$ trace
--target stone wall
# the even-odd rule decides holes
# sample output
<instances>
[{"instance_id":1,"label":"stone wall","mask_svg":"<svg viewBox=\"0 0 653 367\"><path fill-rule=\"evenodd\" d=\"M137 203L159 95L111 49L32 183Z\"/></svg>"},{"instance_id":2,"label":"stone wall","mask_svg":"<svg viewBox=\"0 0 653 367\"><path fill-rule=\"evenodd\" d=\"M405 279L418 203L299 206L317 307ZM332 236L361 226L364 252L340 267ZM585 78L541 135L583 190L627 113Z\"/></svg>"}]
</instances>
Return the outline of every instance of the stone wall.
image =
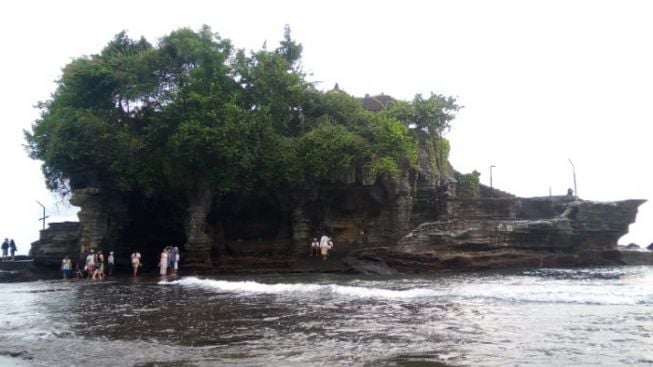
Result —
<instances>
[{"instance_id":1,"label":"stone wall","mask_svg":"<svg viewBox=\"0 0 653 367\"><path fill-rule=\"evenodd\" d=\"M38 266L51 267L59 267L64 256L69 256L75 261L80 254L80 241L82 232L80 223L76 222L62 222L60 223L50 223L47 229L40 231L39 240L32 243L29 254L34 260L34 264Z\"/></svg>"},{"instance_id":2,"label":"stone wall","mask_svg":"<svg viewBox=\"0 0 653 367\"><path fill-rule=\"evenodd\" d=\"M447 201L448 218L451 220L465 219L469 220L490 219L494 220L509 219L517 219L521 207L522 201L517 198L490 198L468 199L460 199L452 198Z\"/></svg>"}]
</instances>

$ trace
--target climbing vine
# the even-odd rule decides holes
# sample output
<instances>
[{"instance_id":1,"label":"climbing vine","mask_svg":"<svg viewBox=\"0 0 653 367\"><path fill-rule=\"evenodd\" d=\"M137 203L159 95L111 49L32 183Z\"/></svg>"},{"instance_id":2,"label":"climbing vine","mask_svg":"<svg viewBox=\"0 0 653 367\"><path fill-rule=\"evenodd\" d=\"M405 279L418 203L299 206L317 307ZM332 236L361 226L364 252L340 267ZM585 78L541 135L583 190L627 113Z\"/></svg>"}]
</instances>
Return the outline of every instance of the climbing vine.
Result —
<instances>
[{"instance_id":1,"label":"climbing vine","mask_svg":"<svg viewBox=\"0 0 653 367\"><path fill-rule=\"evenodd\" d=\"M480 173L475 170L471 173L467 174L463 174L459 172L455 171L455 178L458 182L457 189L457 196L461 198L478 198L480 194L480 179L479 181Z\"/></svg>"},{"instance_id":2,"label":"climbing vine","mask_svg":"<svg viewBox=\"0 0 653 367\"><path fill-rule=\"evenodd\" d=\"M430 177L434 180L437 178L436 175L447 176L449 166L448 161L450 149L449 141L445 138L440 136L435 136L426 140L426 147L433 177Z\"/></svg>"}]
</instances>

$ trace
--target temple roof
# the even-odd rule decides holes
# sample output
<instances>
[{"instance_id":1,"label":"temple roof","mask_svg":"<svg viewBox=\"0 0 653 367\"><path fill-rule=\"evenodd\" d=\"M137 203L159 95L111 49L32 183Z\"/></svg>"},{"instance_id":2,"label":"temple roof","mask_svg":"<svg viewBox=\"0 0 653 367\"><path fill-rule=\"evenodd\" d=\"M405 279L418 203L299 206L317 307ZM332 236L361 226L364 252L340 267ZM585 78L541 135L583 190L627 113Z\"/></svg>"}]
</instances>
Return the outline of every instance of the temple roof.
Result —
<instances>
[{"instance_id":1,"label":"temple roof","mask_svg":"<svg viewBox=\"0 0 653 367\"><path fill-rule=\"evenodd\" d=\"M364 109L375 112L379 111L385 108L396 100L392 97L381 93L380 95L372 96L366 94L364 98L361 99L361 102Z\"/></svg>"}]
</instances>

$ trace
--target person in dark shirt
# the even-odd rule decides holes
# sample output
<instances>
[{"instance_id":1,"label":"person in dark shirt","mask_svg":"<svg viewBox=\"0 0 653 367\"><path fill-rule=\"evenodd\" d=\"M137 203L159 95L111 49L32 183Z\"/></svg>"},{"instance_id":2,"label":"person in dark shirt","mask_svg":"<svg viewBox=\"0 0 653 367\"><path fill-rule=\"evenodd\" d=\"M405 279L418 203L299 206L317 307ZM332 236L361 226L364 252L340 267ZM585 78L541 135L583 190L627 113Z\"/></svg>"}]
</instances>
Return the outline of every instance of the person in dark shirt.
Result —
<instances>
[{"instance_id":1,"label":"person in dark shirt","mask_svg":"<svg viewBox=\"0 0 653 367\"><path fill-rule=\"evenodd\" d=\"M7 238L5 238L5 239L1 246L2 252L2 261L6 261L8 257L9 242Z\"/></svg>"},{"instance_id":2,"label":"person in dark shirt","mask_svg":"<svg viewBox=\"0 0 653 367\"><path fill-rule=\"evenodd\" d=\"M11 239L9 244L10 248L11 256L11 260L14 261L15 259L15 253L17 250L17 248L14 240L12 239Z\"/></svg>"}]
</instances>

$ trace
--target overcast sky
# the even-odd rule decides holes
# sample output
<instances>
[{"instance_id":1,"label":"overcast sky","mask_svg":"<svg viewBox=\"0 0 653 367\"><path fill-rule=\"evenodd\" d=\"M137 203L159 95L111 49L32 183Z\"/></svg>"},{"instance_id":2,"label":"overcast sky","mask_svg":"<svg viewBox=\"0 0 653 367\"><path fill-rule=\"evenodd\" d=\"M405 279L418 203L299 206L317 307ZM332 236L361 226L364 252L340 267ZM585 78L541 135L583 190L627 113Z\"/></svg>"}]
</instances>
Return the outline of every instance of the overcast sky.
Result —
<instances>
[{"instance_id":1,"label":"overcast sky","mask_svg":"<svg viewBox=\"0 0 653 367\"><path fill-rule=\"evenodd\" d=\"M47 205L48 222L75 218L75 210L45 189L39 163L28 159L23 148L23 133L38 116L33 104L48 99L64 66L74 58L99 52L115 34L125 29L132 38L144 36L151 42L179 27L198 28L205 23L240 49L259 49L265 40L271 48L282 37L284 24L289 24L296 39L304 45L303 67L323 89L331 89L335 83L354 96L382 93L409 100L417 93L439 93L456 97L465 108L459 113L448 136L452 146L450 161L460 172L480 171L482 183L489 184L489 167L493 164L493 186L524 197L563 194L573 185L571 159L576 168L578 193L582 198L601 201L634 198L653 199L650 126L653 119L653 6L646 1L297 1L111 1L40 1L0 2L0 82L1 117L0 128L0 237L15 237L20 253L27 253L30 243L38 238L41 210L36 201ZM653 241L653 203L642 205L638 219L621 243L635 242L645 246Z\"/></svg>"}]
</instances>

